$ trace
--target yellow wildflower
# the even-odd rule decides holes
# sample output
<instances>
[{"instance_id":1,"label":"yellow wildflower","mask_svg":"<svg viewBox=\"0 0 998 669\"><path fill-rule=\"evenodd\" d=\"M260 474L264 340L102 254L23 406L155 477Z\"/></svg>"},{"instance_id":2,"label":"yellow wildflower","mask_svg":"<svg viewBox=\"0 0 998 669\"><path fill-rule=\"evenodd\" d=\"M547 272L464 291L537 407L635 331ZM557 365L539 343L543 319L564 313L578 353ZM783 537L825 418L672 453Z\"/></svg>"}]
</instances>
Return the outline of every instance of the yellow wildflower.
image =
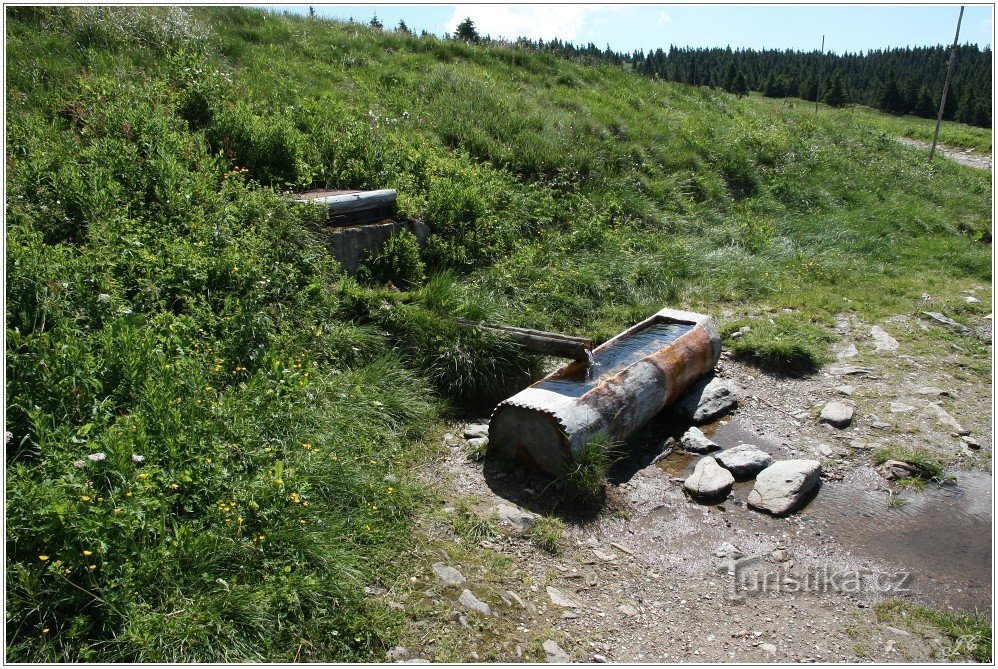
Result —
<instances>
[{"instance_id":1,"label":"yellow wildflower","mask_svg":"<svg viewBox=\"0 0 998 669\"><path fill-rule=\"evenodd\" d=\"M90 501L91 498L89 496L85 495L84 494L81 498L81 500L85 502Z\"/></svg>"},{"instance_id":2,"label":"yellow wildflower","mask_svg":"<svg viewBox=\"0 0 998 669\"><path fill-rule=\"evenodd\" d=\"M139 474L139 478L144 480L144 479L148 478L149 474L145 472L143 472Z\"/></svg>"},{"instance_id":3,"label":"yellow wildflower","mask_svg":"<svg viewBox=\"0 0 998 669\"><path fill-rule=\"evenodd\" d=\"M49 556L45 555L39 555L39 560L43 561L47 561L49 558Z\"/></svg>"},{"instance_id":4,"label":"yellow wildflower","mask_svg":"<svg viewBox=\"0 0 998 669\"><path fill-rule=\"evenodd\" d=\"M170 486L173 489L178 489L179 487L179 485L175 483L171 483Z\"/></svg>"},{"instance_id":5,"label":"yellow wildflower","mask_svg":"<svg viewBox=\"0 0 998 669\"><path fill-rule=\"evenodd\" d=\"M88 556L92 555L92 551L88 550L83 550L83 554L84 556Z\"/></svg>"}]
</instances>

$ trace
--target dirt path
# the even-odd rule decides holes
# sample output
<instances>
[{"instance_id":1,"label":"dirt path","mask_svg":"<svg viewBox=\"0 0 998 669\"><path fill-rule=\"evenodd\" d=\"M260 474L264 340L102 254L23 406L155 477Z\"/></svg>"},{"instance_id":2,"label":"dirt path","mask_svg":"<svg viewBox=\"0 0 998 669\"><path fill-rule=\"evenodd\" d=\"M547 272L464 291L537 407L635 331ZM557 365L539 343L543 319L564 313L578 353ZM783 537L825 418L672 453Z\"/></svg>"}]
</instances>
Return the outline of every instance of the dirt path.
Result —
<instances>
[{"instance_id":1,"label":"dirt path","mask_svg":"<svg viewBox=\"0 0 998 669\"><path fill-rule=\"evenodd\" d=\"M444 521L427 530L444 542L440 559L468 578L459 586L447 586L431 573L412 578L437 623L405 649L405 657L445 661L547 661L674 662L946 661L952 645L935 630L919 628L904 618L890 619L872 608L879 601L898 598L939 607L991 612L991 388L962 372L960 354L917 357L907 343L913 331L938 325L912 316L899 316L878 325L895 339L893 345L868 325L844 316L837 322L839 361L807 379L776 378L723 356L715 373L734 381L743 389L737 411L705 429L723 447L750 442L780 458L819 458L823 463L823 486L804 511L783 520L762 515L744 505L752 483L740 484L721 505L693 504L682 492L681 481L691 470L696 458L676 450L650 465L666 438L686 429L663 415L632 441L633 455L612 471L608 502L602 512L589 517L562 503L546 478L492 460L476 461L463 434L469 425L456 423L445 437L446 451L423 475L441 493ZM949 461L955 484L904 492L873 470L873 453L882 446L922 443ZM561 515L566 527L562 551L552 555L531 543L529 525L544 515ZM464 514L499 528L470 546L449 529L446 518ZM832 398L856 408L855 422L843 431L818 424L817 413ZM487 617L457 601L465 588L491 608ZM969 431L974 447L955 433L954 420ZM741 558L718 557L726 543L736 548Z\"/></svg>"},{"instance_id":2,"label":"dirt path","mask_svg":"<svg viewBox=\"0 0 998 669\"><path fill-rule=\"evenodd\" d=\"M944 156L962 165L988 170L992 172L992 156L976 154L973 149L965 148L954 148L937 145L937 150ZM923 149L927 151L931 149L931 144L908 138L898 137L897 141L910 146Z\"/></svg>"}]
</instances>

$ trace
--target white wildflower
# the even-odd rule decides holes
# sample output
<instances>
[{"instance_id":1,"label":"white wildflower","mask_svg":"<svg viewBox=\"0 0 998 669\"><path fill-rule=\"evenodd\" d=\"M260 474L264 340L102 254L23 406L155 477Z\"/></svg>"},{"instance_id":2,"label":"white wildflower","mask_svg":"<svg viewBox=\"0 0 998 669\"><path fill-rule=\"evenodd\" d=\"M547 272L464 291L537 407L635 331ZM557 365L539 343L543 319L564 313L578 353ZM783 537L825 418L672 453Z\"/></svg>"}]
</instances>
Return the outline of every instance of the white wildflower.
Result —
<instances>
[{"instance_id":1,"label":"white wildflower","mask_svg":"<svg viewBox=\"0 0 998 669\"><path fill-rule=\"evenodd\" d=\"M102 452L97 452L99 453L94 453L87 456L89 460L94 462L98 462L102 461L106 459L106 454Z\"/></svg>"},{"instance_id":2,"label":"white wildflower","mask_svg":"<svg viewBox=\"0 0 998 669\"><path fill-rule=\"evenodd\" d=\"M145 458L144 456L136 454L133 454L131 457L132 462L136 463L140 463L144 462Z\"/></svg>"}]
</instances>

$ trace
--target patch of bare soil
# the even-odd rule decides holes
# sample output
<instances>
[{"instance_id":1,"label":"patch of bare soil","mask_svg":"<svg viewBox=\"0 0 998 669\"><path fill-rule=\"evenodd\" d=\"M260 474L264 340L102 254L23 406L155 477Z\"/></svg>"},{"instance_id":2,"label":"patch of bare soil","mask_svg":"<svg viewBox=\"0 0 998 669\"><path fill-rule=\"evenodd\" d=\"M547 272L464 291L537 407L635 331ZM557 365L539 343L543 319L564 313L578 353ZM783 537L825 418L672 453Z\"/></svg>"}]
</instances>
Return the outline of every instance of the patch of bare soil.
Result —
<instances>
[{"instance_id":1,"label":"patch of bare soil","mask_svg":"<svg viewBox=\"0 0 998 669\"><path fill-rule=\"evenodd\" d=\"M823 462L822 486L803 510L781 519L750 510L744 502L753 483L741 481L721 504L700 505L684 496L681 483L699 457L665 445L688 427L664 413L630 442L628 456L613 469L603 508L590 512L562 498L546 476L488 458L478 462L465 436L469 423L453 423L441 455L422 475L439 492L448 514L464 503L483 519L492 518L501 533L479 541L475 549L492 558L487 569L470 553L441 552L451 566L473 578L450 591L432 587L425 593L441 611L436 629L450 628L481 637L493 652L466 650L464 660L563 660L559 648L573 661L648 662L851 662L946 661L953 645L936 632L897 628L879 620L873 606L880 601L900 598L937 607L991 613L991 388L979 375L965 373L965 357L916 352L912 333L941 325L912 316L898 316L875 326L844 315L838 321L837 362L806 378L775 377L724 356L714 372L741 387L739 408L703 431L724 448L750 442L780 459L812 458ZM876 473L874 458L880 448L921 445L947 463L946 476L918 490L902 488ZM566 523L562 551L553 555L531 542L531 524L548 514ZM849 426L840 430L818 422L822 407L833 399L852 407L855 415ZM457 601L464 587L493 604L487 618ZM406 656L440 661L439 645L413 643ZM412 578L433 585L433 574Z\"/></svg>"},{"instance_id":2,"label":"patch of bare soil","mask_svg":"<svg viewBox=\"0 0 998 669\"><path fill-rule=\"evenodd\" d=\"M937 151L947 158L963 165L992 171L992 156L978 154L971 148L948 147L937 144ZM927 151L931 149L931 144L908 138L896 138L899 142L911 146L924 149Z\"/></svg>"}]
</instances>

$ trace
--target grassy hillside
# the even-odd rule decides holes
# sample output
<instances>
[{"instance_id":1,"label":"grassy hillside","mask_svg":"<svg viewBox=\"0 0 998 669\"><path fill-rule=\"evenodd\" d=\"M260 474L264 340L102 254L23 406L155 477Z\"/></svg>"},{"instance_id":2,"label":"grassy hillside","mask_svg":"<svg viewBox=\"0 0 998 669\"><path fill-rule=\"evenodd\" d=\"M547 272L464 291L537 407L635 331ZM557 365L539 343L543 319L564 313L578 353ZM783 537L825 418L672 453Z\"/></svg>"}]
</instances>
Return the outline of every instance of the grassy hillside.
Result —
<instances>
[{"instance_id":1,"label":"grassy hillside","mask_svg":"<svg viewBox=\"0 0 998 669\"><path fill-rule=\"evenodd\" d=\"M552 56L377 32L368 28L238 9L8 9L7 124L7 657L14 661L348 661L380 658L405 619L364 597L365 584L389 581L411 567L411 518L427 504L410 471L427 453L426 436L447 412L487 408L537 373L538 361L489 336L458 330L446 316L462 315L604 338L669 303L763 323L746 354L770 362L822 362L832 315L845 309L872 318L915 311L923 293L932 292L953 316L992 305L963 303L959 290L991 283L990 175L940 160L931 166L861 114L836 112L649 81L617 69L568 63ZM282 197L286 191L321 187L398 188L401 210L430 222L436 232L419 259L404 251L376 260L363 283L341 275L313 234L320 212ZM991 146L987 132L947 123L941 140ZM987 379L989 357L971 349L973 372ZM381 284L393 267L404 292ZM793 309L768 323L775 309Z\"/></svg>"}]
</instances>

